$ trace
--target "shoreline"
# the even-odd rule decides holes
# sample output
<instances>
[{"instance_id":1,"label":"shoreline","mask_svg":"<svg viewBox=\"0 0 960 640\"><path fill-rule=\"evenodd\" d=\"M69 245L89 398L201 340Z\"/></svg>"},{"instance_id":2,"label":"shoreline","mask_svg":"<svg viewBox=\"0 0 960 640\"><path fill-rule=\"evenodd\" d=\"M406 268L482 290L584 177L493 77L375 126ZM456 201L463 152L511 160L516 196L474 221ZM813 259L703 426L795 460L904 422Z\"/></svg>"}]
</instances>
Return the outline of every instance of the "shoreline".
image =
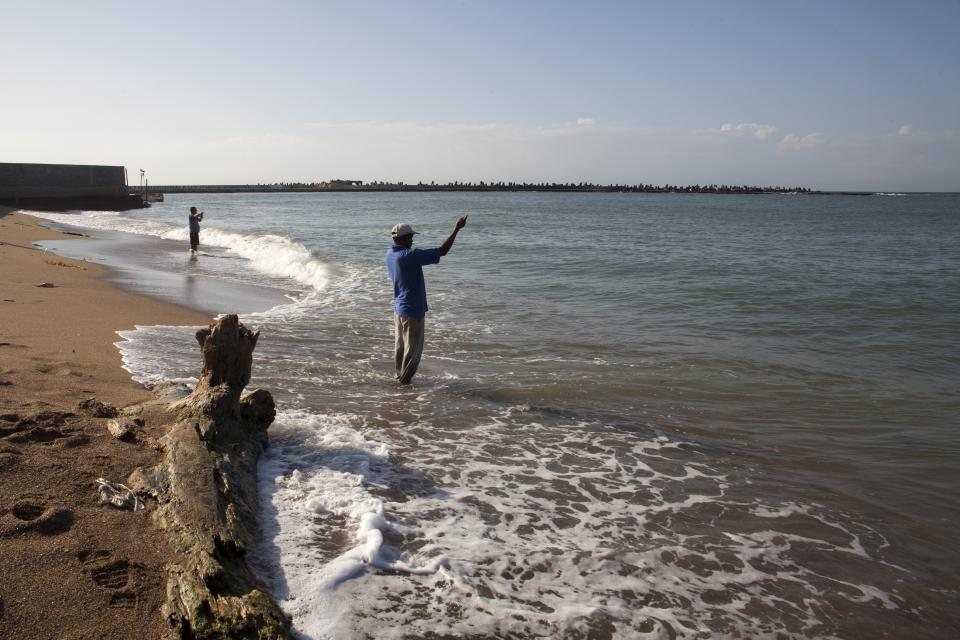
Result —
<instances>
[{"instance_id":1,"label":"shoreline","mask_svg":"<svg viewBox=\"0 0 960 640\"><path fill-rule=\"evenodd\" d=\"M96 478L123 483L134 468L155 466L162 457L155 444L170 423L164 410L147 408L138 413L144 425L135 440L120 440L108 434L106 418L78 408L78 402L91 397L121 409L153 397L122 368L117 332L139 324L208 325L210 315L127 291L108 281L109 268L90 262L72 259L34 246L34 242L77 237L46 228L37 219L13 209L0 208L0 496L0 638L120 638L161 636L165 628L160 612L166 589L166 565L173 555L168 543L152 520L153 506L132 513L99 503Z\"/></svg>"},{"instance_id":2,"label":"shoreline","mask_svg":"<svg viewBox=\"0 0 960 640\"><path fill-rule=\"evenodd\" d=\"M0 408L21 410L71 406L92 395L108 403L122 406L147 399L150 394L123 369L119 351L113 344L120 340L117 331L133 329L136 325L155 324L206 326L212 318L208 314L127 290L109 281L111 269L97 263L69 258L33 245L37 240L76 239L77 234L57 232L44 226L40 220L18 211L0 208L0 261L4 271L0 294L0 347L3 358L0 380L13 380L11 384L0 384ZM54 286L41 287L44 282Z\"/></svg>"},{"instance_id":3,"label":"shoreline","mask_svg":"<svg viewBox=\"0 0 960 640\"><path fill-rule=\"evenodd\" d=\"M105 281L124 291L211 316L227 313L258 313L289 303L294 290L258 283L245 276L229 278L231 273L243 274L250 267L221 247L204 247L199 259L189 258L185 242L161 237L155 234L85 225L84 215L77 213L57 214L52 217L49 212L22 212L37 218L44 227L67 234L65 238L36 241L33 245L70 259L106 268ZM151 319L144 324L184 324L173 322L158 322Z\"/></svg>"}]
</instances>

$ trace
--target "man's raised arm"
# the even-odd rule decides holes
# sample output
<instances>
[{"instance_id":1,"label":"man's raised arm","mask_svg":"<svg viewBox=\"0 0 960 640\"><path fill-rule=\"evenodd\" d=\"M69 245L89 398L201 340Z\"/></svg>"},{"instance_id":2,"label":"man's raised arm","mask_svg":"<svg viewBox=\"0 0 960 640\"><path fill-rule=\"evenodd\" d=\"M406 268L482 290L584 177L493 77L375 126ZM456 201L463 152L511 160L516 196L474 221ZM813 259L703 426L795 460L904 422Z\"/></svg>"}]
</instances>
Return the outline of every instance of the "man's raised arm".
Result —
<instances>
[{"instance_id":1,"label":"man's raised arm","mask_svg":"<svg viewBox=\"0 0 960 640\"><path fill-rule=\"evenodd\" d=\"M463 216L457 220L454 231L451 234L440 247L440 255L445 256L450 250L453 245L458 233L466 224L468 216Z\"/></svg>"}]
</instances>

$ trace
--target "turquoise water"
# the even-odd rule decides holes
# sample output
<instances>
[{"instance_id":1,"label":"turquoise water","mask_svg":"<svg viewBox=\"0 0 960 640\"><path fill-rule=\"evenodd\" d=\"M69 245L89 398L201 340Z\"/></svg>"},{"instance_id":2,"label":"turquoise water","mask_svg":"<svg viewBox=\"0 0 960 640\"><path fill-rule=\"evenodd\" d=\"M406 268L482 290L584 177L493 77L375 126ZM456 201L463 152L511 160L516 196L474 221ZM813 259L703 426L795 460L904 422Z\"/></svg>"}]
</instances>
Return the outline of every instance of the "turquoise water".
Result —
<instances>
[{"instance_id":1,"label":"turquoise water","mask_svg":"<svg viewBox=\"0 0 960 640\"><path fill-rule=\"evenodd\" d=\"M191 282L257 284L285 292L290 303L252 304L243 321L261 327L253 383L273 390L281 410L261 473L265 526L259 569L306 637L418 637L447 633L481 637L706 637L713 635L811 637L952 637L957 628L959 556L954 549L960 503L957 382L960 378L960 195L933 194L894 196L728 196L651 194L257 194L174 196L146 211L50 217L64 223L139 234L143 264ZM391 225L404 220L418 228L417 246L438 246L461 214L471 216L450 254L426 272L430 306L424 362L411 390L393 385L391 290L383 265ZM189 329L141 328L121 347L132 371L145 381L195 376L197 364ZM205 211L200 260L187 260L186 210L193 204Z\"/></svg>"}]
</instances>

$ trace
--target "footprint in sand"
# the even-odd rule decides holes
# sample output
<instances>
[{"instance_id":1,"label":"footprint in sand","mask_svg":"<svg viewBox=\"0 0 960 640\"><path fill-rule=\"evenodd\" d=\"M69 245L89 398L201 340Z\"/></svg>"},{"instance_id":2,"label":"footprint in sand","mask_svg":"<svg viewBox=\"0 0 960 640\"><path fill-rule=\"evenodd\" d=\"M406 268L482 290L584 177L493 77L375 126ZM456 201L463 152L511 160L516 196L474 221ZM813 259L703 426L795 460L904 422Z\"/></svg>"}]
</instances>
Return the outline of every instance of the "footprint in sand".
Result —
<instances>
[{"instance_id":1,"label":"footprint in sand","mask_svg":"<svg viewBox=\"0 0 960 640\"><path fill-rule=\"evenodd\" d=\"M19 431L18 424L21 418L16 414L4 414L0 416L0 438L4 438Z\"/></svg>"},{"instance_id":2,"label":"footprint in sand","mask_svg":"<svg viewBox=\"0 0 960 640\"><path fill-rule=\"evenodd\" d=\"M137 594L130 592L125 591L121 592L118 592L111 595L110 606L115 608L132 609L136 607L137 601Z\"/></svg>"},{"instance_id":3,"label":"footprint in sand","mask_svg":"<svg viewBox=\"0 0 960 640\"><path fill-rule=\"evenodd\" d=\"M11 468L19 462L22 455L21 451L13 447L0 445L0 471L1 471Z\"/></svg>"},{"instance_id":4,"label":"footprint in sand","mask_svg":"<svg viewBox=\"0 0 960 640\"><path fill-rule=\"evenodd\" d=\"M128 561L121 559L99 566L90 569L90 575L94 582L100 586L112 590L118 590L126 586L130 580L130 566Z\"/></svg>"},{"instance_id":5,"label":"footprint in sand","mask_svg":"<svg viewBox=\"0 0 960 640\"><path fill-rule=\"evenodd\" d=\"M42 412L32 417L23 417L13 414L7 414L0 416L0 438L5 438L9 443L22 444L33 442L49 444L61 439L73 440L77 437L72 429L62 427L64 420L72 414L61 412ZM78 446L86 441L73 444L72 446Z\"/></svg>"},{"instance_id":6,"label":"footprint in sand","mask_svg":"<svg viewBox=\"0 0 960 640\"><path fill-rule=\"evenodd\" d=\"M136 607L138 599L135 588L135 583L139 580L142 570L125 559L111 560L111 552L103 550L89 550L78 553L77 557L85 567L94 583L110 592L110 606L116 608L131 609Z\"/></svg>"},{"instance_id":7,"label":"footprint in sand","mask_svg":"<svg viewBox=\"0 0 960 640\"><path fill-rule=\"evenodd\" d=\"M48 505L44 499L35 497L21 497L8 512L0 514L0 538L34 534L45 536L53 536L63 534L72 528L74 521L74 514L70 509Z\"/></svg>"},{"instance_id":8,"label":"footprint in sand","mask_svg":"<svg viewBox=\"0 0 960 640\"><path fill-rule=\"evenodd\" d=\"M82 550L77 553L77 559L84 565L95 563L111 556L111 552L104 550Z\"/></svg>"},{"instance_id":9,"label":"footprint in sand","mask_svg":"<svg viewBox=\"0 0 960 640\"><path fill-rule=\"evenodd\" d=\"M57 429L40 427L31 427L22 429L15 433L6 437L11 443L22 444L30 442L49 443L61 438L65 438L70 436Z\"/></svg>"},{"instance_id":10,"label":"footprint in sand","mask_svg":"<svg viewBox=\"0 0 960 640\"><path fill-rule=\"evenodd\" d=\"M64 439L58 440L53 445L58 448L73 448L83 446L89 444L90 440L90 437L86 435L78 435L74 436L71 436Z\"/></svg>"},{"instance_id":11,"label":"footprint in sand","mask_svg":"<svg viewBox=\"0 0 960 640\"><path fill-rule=\"evenodd\" d=\"M65 361L47 361L35 366L35 371L45 375L80 377L84 376L82 365Z\"/></svg>"},{"instance_id":12,"label":"footprint in sand","mask_svg":"<svg viewBox=\"0 0 960 640\"><path fill-rule=\"evenodd\" d=\"M72 368L67 365L65 366L59 366L52 369L51 373L55 375L62 376L83 377L83 373Z\"/></svg>"}]
</instances>

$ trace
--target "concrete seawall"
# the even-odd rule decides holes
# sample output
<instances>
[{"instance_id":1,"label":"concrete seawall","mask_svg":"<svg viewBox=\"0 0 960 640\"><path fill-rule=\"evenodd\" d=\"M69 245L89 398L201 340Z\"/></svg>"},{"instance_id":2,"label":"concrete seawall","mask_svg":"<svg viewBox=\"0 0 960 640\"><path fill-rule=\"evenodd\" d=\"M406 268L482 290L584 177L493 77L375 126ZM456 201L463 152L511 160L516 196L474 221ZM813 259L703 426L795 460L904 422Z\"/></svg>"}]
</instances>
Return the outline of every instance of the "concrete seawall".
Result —
<instances>
[{"instance_id":1,"label":"concrete seawall","mask_svg":"<svg viewBox=\"0 0 960 640\"><path fill-rule=\"evenodd\" d=\"M99 210L123 210L143 206L141 196L129 194L124 166L39 164L25 163L0 163L0 204L21 208L45 210L88 209Z\"/></svg>"}]
</instances>

